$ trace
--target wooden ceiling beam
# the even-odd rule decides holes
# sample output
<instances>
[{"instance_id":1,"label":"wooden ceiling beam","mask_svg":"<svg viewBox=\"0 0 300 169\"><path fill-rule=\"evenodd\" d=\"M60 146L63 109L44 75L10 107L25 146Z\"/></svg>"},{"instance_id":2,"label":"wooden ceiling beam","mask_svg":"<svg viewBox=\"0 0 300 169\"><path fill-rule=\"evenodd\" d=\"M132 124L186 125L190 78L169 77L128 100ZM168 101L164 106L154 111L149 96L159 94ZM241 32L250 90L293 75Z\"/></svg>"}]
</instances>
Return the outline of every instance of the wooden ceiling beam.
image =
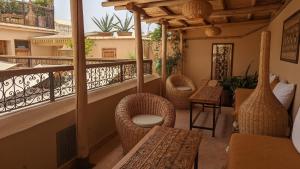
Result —
<instances>
[{"instance_id":1,"label":"wooden ceiling beam","mask_svg":"<svg viewBox=\"0 0 300 169\"><path fill-rule=\"evenodd\" d=\"M186 0L157 0L155 1L151 1L147 3L145 3L137 2L137 5L142 8L150 8L164 6L172 6L181 5L187 2ZM115 6L115 10L126 10L125 5L113 5L111 6Z\"/></svg>"},{"instance_id":2,"label":"wooden ceiling beam","mask_svg":"<svg viewBox=\"0 0 300 169\"><path fill-rule=\"evenodd\" d=\"M119 6L125 6L129 3L136 3L143 4L150 3L159 2L163 2L167 0L116 0L114 1L106 1L101 3L102 6L104 7Z\"/></svg>"},{"instance_id":3,"label":"wooden ceiling beam","mask_svg":"<svg viewBox=\"0 0 300 169\"><path fill-rule=\"evenodd\" d=\"M227 5L225 0L219 0L221 4L223 10L226 10L227 9ZM229 20L227 16L224 16L224 19L226 23L230 21Z\"/></svg>"},{"instance_id":4,"label":"wooden ceiling beam","mask_svg":"<svg viewBox=\"0 0 300 169\"><path fill-rule=\"evenodd\" d=\"M175 15L175 13L169 9L169 8L165 6L160 6L162 7L158 7L167 15ZM184 20L180 19L176 20L184 26L189 26L189 24Z\"/></svg>"},{"instance_id":5,"label":"wooden ceiling beam","mask_svg":"<svg viewBox=\"0 0 300 169\"><path fill-rule=\"evenodd\" d=\"M149 15L144 11L145 10L137 6L133 3L129 3L127 4L126 5L126 9L130 11L135 11L139 13L143 16L144 19L149 18Z\"/></svg>"},{"instance_id":6,"label":"wooden ceiling beam","mask_svg":"<svg viewBox=\"0 0 300 169\"><path fill-rule=\"evenodd\" d=\"M227 10L219 10L213 11L213 12L210 17L210 18L219 17L226 17L240 15L252 13L265 12L273 12L279 9L281 5L280 3L275 3L277 4L264 5L252 7L235 9ZM180 19L184 20L188 20L187 18L182 15L164 15L166 16L153 17L142 20L148 23L158 22L159 20L164 19L170 20L173 19L179 20Z\"/></svg>"},{"instance_id":7,"label":"wooden ceiling beam","mask_svg":"<svg viewBox=\"0 0 300 169\"><path fill-rule=\"evenodd\" d=\"M251 0L251 6L253 7L257 6L256 5L257 0ZM248 14L247 18L248 16L248 20L251 20L253 18L253 14L251 13L249 14Z\"/></svg>"},{"instance_id":8,"label":"wooden ceiling beam","mask_svg":"<svg viewBox=\"0 0 300 169\"><path fill-rule=\"evenodd\" d=\"M230 27L235 26L248 25L265 24L269 23L271 21L268 19L264 19L262 20L256 20L240 22L225 23L219 24L214 24L215 26L222 27ZM212 26L210 25L191 25L193 26L185 27L170 27L169 30L182 30L197 29L206 28Z\"/></svg>"},{"instance_id":9,"label":"wooden ceiling beam","mask_svg":"<svg viewBox=\"0 0 300 169\"><path fill-rule=\"evenodd\" d=\"M161 6L159 7L161 11L162 10L166 15L172 15L176 14L167 7L165 6Z\"/></svg>"}]
</instances>

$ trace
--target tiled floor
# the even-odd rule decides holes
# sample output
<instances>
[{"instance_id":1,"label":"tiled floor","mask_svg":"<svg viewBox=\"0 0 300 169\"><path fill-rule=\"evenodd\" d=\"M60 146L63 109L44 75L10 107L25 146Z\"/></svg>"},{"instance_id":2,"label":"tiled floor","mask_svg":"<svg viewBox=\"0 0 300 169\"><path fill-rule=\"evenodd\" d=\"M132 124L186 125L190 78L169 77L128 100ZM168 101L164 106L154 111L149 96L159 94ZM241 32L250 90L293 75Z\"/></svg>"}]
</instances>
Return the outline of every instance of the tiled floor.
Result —
<instances>
[{"instance_id":1,"label":"tiled floor","mask_svg":"<svg viewBox=\"0 0 300 169\"><path fill-rule=\"evenodd\" d=\"M199 153L199 169L222 169L226 163L227 157L225 150L228 144L232 130L232 118L231 114L233 110L232 108L222 108L222 113L219 118L216 129L216 138L211 137L211 131L206 131L200 130L203 134L203 138L200 146ZM109 169L113 167L123 156L122 149L118 136L115 136L98 150L92 154L91 159L92 162L97 164L97 167L105 169ZM176 121L175 128L189 129L189 110L178 110L176 113ZM201 113L198 119L197 124L206 125L212 125L212 113ZM193 130L198 130L197 128ZM197 110L195 110L195 114Z\"/></svg>"}]
</instances>

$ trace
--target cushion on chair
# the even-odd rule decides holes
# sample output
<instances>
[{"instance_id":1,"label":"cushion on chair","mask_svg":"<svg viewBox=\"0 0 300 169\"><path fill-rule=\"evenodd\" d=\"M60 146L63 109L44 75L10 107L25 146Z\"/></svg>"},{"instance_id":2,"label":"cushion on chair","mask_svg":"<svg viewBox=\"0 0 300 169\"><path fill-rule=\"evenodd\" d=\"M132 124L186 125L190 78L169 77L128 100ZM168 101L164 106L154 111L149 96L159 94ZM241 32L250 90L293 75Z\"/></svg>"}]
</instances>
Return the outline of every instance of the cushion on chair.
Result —
<instances>
[{"instance_id":1,"label":"cushion on chair","mask_svg":"<svg viewBox=\"0 0 300 169\"><path fill-rule=\"evenodd\" d=\"M216 87L217 86L219 82L216 80L209 80L208 84L207 85L212 87Z\"/></svg>"},{"instance_id":2,"label":"cushion on chair","mask_svg":"<svg viewBox=\"0 0 300 169\"><path fill-rule=\"evenodd\" d=\"M181 91L192 91L192 88L188 86L179 86L175 88L178 90Z\"/></svg>"},{"instance_id":3,"label":"cushion on chair","mask_svg":"<svg viewBox=\"0 0 300 169\"><path fill-rule=\"evenodd\" d=\"M295 86L294 84L290 84L283 82L279 82L275 87L273 90L273 92L276 97L287 110L288 110L292 102L294 95L295 90Z\"/></svg>"},{"instance_id":4,"label":"cushion on chair","mask_svg":"<svg viewBox=\"0 0 300 169\"><path fill-rule=\"evenodd\" d=\"M295 119L292 133L292 140L293 144L298 152L300 153L300 109L299 109Z\"/></svg>"},{"instance_id":5,"label":"cushion on chair","mask_svg":"<svg viewBox=\"0 0 300 169\"><path fill-rule=\"evenodd\" d=\"M279 79L277 75L270 73L269 79L270 77L270 83L272 83L275 79Z\"/></svg>"},{"instance_id":6,"label":"cushion on chair","mask_svg":"<svg viewBox=\"0 0 300 169\"><path fill-rule=\"evenodd\" d=\"M132 118L133 123L141 127L146 128L151 128L155 126L155 125L159 125L163 123L163 119L162 117L157 115L141 114L142 115L137 115Z\"/></svg>"}]
</instances>

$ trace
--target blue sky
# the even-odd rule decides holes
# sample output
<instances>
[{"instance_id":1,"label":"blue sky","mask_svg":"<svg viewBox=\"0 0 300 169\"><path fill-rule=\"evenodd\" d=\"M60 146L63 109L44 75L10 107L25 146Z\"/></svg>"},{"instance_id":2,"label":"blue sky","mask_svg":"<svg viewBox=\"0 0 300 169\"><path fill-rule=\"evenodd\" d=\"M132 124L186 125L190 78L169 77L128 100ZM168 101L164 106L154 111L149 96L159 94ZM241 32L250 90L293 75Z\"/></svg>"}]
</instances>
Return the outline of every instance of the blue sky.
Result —
<instances>
[{"instance_id":1,"label":"blue sky","mask_svg":"<svg viewBox=\"0 0 300 169\"><path fill-rule=\"evenodd\" d=\"M84 14L85 32L91 32L100 30L96 26L91 19L91 17L96 16L94 17L100 18L106 14L107 13L111 15L115 14L119 16L121 18L125 18L126 14L129 11L116 11L111 7L105 7L105 8L101 6L101 2L105 0L83 0L84 10ZM56 19L65 20L71 20L70 7L70 0L54 0L55 16ZM148 24L142 23L142 30L143 32L147 32L148 28ZM155 24L151 24L150 29L151 30L153 30L156 26Z\"/></svg>"}]
</instances>

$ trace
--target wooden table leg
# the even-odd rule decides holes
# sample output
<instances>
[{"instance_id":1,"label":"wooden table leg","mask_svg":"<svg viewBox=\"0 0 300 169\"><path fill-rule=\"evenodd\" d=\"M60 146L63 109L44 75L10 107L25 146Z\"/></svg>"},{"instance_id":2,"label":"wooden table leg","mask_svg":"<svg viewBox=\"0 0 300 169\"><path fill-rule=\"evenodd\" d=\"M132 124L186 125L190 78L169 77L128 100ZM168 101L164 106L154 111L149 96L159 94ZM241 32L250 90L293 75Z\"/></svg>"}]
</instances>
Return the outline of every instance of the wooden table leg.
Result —
<instances>
[{"instance_id":1,"label":"wooden table leg","mask_svg":"<svg viewBox=\"0 0 300 169\"><path fill-rule=\"evenodd\" d=\"M198 169L198 161L199 153L198 151L195 158L194 169Z\"/></svg>"},{"instance_id":2,"label":"wooden table leg","mask_svg":"<svg viewBox=\"0 0 300 169\"><path fill-rule=\"evenodd\" d=\"M215 137L215 133L216 123L216 107L214 104L213 109L213 126L212 137Z\"/></svg>"},{"instance_id":3,"label":"wooden table leg","mask_svg":"<svg viewBox=\"0 0 300 169\"><path fill-rule=\"evenodd\" d=\"M190 106L190 130L192 130L193 124L193 118L192 120L193 116L192 118L193 108L193 104L191 101Z\"/></svg>"}]
</instances>

